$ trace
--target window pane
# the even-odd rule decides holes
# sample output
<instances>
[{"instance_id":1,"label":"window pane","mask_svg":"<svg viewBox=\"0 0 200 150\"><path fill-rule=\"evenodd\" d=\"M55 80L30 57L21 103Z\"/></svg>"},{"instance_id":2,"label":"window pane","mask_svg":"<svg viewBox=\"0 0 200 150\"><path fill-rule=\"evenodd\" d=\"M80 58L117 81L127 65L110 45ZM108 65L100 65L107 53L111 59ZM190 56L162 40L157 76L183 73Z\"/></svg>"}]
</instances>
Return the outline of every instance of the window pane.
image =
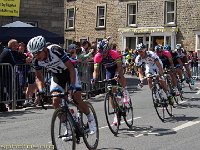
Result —
<instances>
[{"instance_id":1,"label":"window pane","mask_svg":"<svg viewBox=\"0 0 200 150\"><path fill-rule=\"evenodd\" d=\"M171 36L167 36L166 39L166 44L170 46L171 46Z\"/></svg>"},{"instance_id":2,"label":"window pane","mask_svg":"<svg viewBox=\"0 0 200 150\"><path fill-rule=\"evenodd\" d=\"M69 11L68 9L68 16L69 18L74 17L74 9L70 9Z\"/></svg>"},{"instance_id":3,"label":"window pane","mask_svg":"<svg viewBox=\"0 0 200 150\"><path fill-rule=\"evenodd\" d=\"M200 35L198 35L198 38L197 49L200 49Z\"/></svg>"},{"instance_id":4,"label":"window pane","mask_svg":"<svg viewBox=\"0 0 200 150\"><path fill-rule=\"evenodd\" d=\"M69 19L68 24L69 22L68 27L73 27L73 20L70 20Z\"/></svg>"},{"instance_id":5,"label":"window pane","mask_svg":"<svg viewBox=\"0 0 200 150\"><path fill-rule=\"evenodd\" d=\"M174 13L168 13L167 16L167 23L174 22Z\"/></svg>"},{"instance_id":6,"label":"window pane","mask_svg":"<svg viewBox=\"0 0 200 150\"><path fill-rule=\"evenodd\" d=\"M104 7L99 7L99 17L104 17Z\"/></svg>"},{"instance_id":7,"label":"window pane","mask_svg":"<svg viewBox=\"0 0 200 150\"><path fill-rule=\"evenodd\" d=\"M129 24L136 24L136 15L129 15Z\"/></svg>"},{"instance_id":8,"label":"window pane","mask_svg":"<svg viewBox=\"0 0 200 150\"><path fill-rule=\"evenodd\" d=\"M104 26L104 19L99 19L99 26Z\"/></svg>"},{"instance_id":9,"label":"window pane","mask_svg":"<svg viewBox=\"0 0 200 150\"><path fill-rule=\"evenodd\" d=\"M136 14L136 5L135 4L133 5L129 5L129 14Z\"/></svg>"},{"instance_id":10,"label":"window pane","mask_svg":"<svg viewBox=\"0 0 200 150\"><path fill-rule=\"evenodd\" d=\"M167 12L171 12L174 11L174 2L167 2Z\"/></svg>"}]
</instances>

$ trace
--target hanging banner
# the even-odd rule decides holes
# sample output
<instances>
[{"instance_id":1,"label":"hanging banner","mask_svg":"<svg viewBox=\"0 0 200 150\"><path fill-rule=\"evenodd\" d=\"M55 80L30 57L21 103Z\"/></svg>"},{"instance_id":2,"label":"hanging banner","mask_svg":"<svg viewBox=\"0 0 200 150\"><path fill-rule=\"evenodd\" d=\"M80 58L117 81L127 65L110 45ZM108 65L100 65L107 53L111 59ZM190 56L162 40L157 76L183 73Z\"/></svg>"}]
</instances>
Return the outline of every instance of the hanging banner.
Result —
<instances>
[{"instance_id":1,"label":"hanging banner","mask_svg":"<svg viewBox=\"0 0 200 150\"><path fill-rule=\"evenodd\" d=\"M19 17L20 5L20 0L1 0L0 3L0 16L14 16Z\"/></svg>"}]
</instances>

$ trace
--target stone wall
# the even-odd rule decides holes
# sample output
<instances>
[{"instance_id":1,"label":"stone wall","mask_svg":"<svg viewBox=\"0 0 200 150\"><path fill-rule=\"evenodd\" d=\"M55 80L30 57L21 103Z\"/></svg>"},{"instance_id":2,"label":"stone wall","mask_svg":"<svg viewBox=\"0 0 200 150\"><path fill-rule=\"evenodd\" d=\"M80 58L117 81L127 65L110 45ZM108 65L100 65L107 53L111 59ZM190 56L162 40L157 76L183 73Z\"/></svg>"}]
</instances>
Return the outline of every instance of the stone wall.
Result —
<instances>
[{"instance_id":1,"label":"stone wall","mask_svg":"<svg viewBox=\"0 0 200 150\"><path fill-rule=\"evenodd\" d=\"M165 27L164 20L164 4L165 0L105 0L97 0L93 1L89 0L77 0L75 1L65 2L65 9L76 6L75 29L74 31L65 31L65 37L68 39L72 39L78 41L82 37L89 37L89 41L93 41L97 38L104 37L111 35L114 37L114 41L120 45L121 42L120 35L118 32L118 28L127 28L127 3L137 2L138 7L137 20L137 27ZM200 0L175 0L176 6L176 25L179 29L176 38L176 43L180 43L188 50L195 50L195 34L194 30L200 26ZM96 25L96 4L106 3L107 7L106 29L100 30L95 29ZM66 16L66 10L65 13Z\"/></svg>"}]
</instances>

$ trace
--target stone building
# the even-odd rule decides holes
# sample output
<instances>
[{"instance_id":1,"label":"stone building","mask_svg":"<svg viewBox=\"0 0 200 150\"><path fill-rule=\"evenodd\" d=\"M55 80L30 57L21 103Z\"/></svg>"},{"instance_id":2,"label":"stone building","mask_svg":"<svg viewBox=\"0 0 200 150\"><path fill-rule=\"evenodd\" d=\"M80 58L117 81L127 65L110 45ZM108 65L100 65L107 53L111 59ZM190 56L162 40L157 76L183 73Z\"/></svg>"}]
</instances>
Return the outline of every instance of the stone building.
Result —
<instances>
[{"instance_id":1,"label":"stone building","mask_svg":"<svg viewBox=\"0 0 200 150\"><path fill-rule=\"evenodd\" d=\"M97 41L110 35L112 36L114 41L118 44L118 49L124 50L126 47L135 48L138 43L142 42L150 48L154 47L157 43L162 45L169 44L174 48L177 43L182 44L186 50L195 50L200 49L200 0L92 0L67 0L65 3L65 33L66 45L67 45L74 41L81 41L86 40L93 41Z\"/></svg>"},{"instance_id":2,"label":"stone building","mask_svg":"<svg viewBox=\"0 0 200 150\"><path fill-rule=\"evenodd\" d=\"M51 32L58 33L56 34L63 35L64 33L64 1L62 0L21 0L20 3L20 8L19 17L1 16L0 17L0 26L16 21L20 21L24 22L29 23L32 25L45 29Z\"/></svg>"}]
</instances>

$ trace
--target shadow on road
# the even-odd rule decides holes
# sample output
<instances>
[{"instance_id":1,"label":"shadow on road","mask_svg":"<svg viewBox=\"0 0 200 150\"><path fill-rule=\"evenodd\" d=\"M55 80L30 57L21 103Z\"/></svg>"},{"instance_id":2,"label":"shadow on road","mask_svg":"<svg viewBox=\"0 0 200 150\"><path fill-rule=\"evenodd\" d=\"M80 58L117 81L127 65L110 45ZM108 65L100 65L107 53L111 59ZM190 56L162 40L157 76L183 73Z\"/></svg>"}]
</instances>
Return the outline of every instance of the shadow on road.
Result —
<instances>
[{"instance_id":1,"label":"shadow on road","mask_svg":"<svg viewBox=\"0 0 200 150\"><path fill-rule=\"evenodd\" d=\"M166 122L177 123L175 122L186 121L190 121L198 119L200 117L188 117L183 114L175 114L174 116L166 120Z\"/></svg>"},{"instance_id":2,"label":"shadow on road","mask_svg":"<svg viewBox=\"0 0 200 150\"><path fill-rule=\"evenodd\" d=\"M17 111L6 112L0 113L0 120L6 117L9 117L9 119L16 119L17 116L21 116L25 114L33 114L37 113L38 114L43 114L41 113L36 112L29 110L21 110L19 111L15 110Z\"/></svg>"},{"instance_id":3,"label":"shadow on road","mask_svg":"<svg viewBox=\"0 0 200 150\"><path fill-rule=\"evenodd\" d=\"M152 135L157 136L162 136L167 135L176 134L177 132L170 129L160 128L153 128L153 126L135 126L131 129L121 129L120 132L121 130L120 134L125 135L123 136L129 136L137 138L137 137L144 136L148 136ZM127 137L123 137L125 138Z\"/></svg>"},{"instance_id":4,"label":"shadow on road","mask_svg":"<svg viewBox=\"0 0 200 150\"><path fill-rule=\"evenodd\" d=\"M96 150L124 150L126 149L118 148L108 147L110 148L101 148Z\"/></svg>"}]
</instances>

